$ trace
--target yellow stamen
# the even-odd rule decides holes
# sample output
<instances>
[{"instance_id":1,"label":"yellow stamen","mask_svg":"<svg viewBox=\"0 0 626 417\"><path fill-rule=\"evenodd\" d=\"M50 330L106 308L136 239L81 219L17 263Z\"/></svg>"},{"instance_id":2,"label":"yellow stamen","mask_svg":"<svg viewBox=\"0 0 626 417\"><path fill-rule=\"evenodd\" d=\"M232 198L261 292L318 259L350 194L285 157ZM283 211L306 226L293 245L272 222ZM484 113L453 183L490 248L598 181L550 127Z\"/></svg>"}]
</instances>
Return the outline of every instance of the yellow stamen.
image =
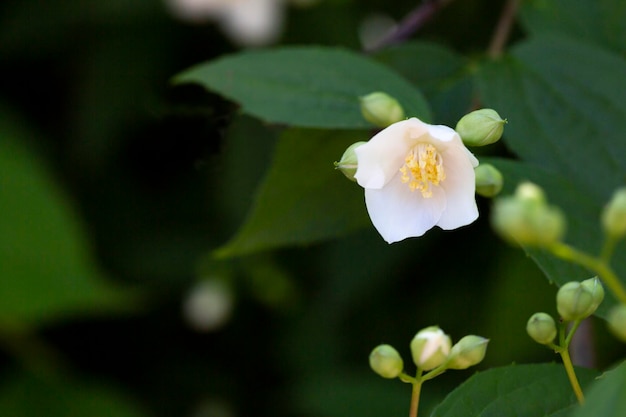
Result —
<instances>
[{"instance_id":1,"label":"yellow stamen","mask_svg":"<svg viewBox=\"0 0 626 417\"><path fill-rule=\"evenodd\" d=\"M432 185L438 186L441 181L445 180L445 174L443 166L443 159L432 144L420 143L409 151L405 158L405 163L400 170L402 182L407 184L411 191L419 190L426 199L432 197Z\"/></svg>"}]
</instances>

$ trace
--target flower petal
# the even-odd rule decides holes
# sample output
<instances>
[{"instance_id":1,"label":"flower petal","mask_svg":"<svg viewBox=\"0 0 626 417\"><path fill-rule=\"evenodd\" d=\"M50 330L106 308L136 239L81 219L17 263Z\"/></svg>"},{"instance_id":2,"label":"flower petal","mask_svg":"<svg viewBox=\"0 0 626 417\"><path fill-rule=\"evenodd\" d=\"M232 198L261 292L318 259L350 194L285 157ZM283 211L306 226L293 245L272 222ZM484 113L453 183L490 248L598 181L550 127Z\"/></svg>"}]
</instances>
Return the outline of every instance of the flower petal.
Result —
<instances>
[{"instance_id":1,"label":"flower petal","mask_svg":"<svg viewBox=\"0 0 626 417\"><path fill-rule=\"evenodd\" d=\"M436 224L444 230L454 229L471 223L477 219L478 215L478 211L475 198L475 183L474 162L478 162L462 144L460 147L451 147L442 155L446 178L440 185L445 191L447 202L447 207Z\"/></svg>"},{"instance_id":2,"label":"flower petal","mask_svg":"<svg viewBox=\"0 0 626 417\"><path fill-rule=\"evenodd\" d=\"M409 237L416 237L421 236L438 222L446 207L446 196L444 190L440 187L433 187L433 196L425 199L419 191L412 192L407 185L401 182L399 173L382 189L365 189L365 197L367 209L372 222L385 241L389 243L400 241Z\"/></svg>"},{"instance_id":3,"label":"flower petal","mask_svg":"<svg viewBox=\"0 0 626 417\"><path fill-rule=\"evenodd\" d=\"M407 153L419 140L428 136L428 125L415 118L411 118L394 124L381 131L366 143L355 150L358 160L358 167L355 178L360 185L365 188L376 189L382 188L394 177L402 166Z\"/></svg>"}]
</instances>

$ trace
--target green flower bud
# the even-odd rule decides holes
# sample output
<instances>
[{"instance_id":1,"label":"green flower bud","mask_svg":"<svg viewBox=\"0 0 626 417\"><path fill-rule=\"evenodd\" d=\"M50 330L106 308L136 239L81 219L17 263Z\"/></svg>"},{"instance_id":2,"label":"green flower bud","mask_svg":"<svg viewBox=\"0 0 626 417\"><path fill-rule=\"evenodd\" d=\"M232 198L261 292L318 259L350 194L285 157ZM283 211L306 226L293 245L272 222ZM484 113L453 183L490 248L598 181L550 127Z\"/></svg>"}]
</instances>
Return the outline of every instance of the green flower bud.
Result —
<instances>
[{"instance_id":1,"label":"green flower bud","mask_svg":"<svg viewBox=\"0 0 626 417\"><path fill-rule=\"evenodd\" d=\"M385 128L392 124L405 119L405 114L403 109L397 100L383 92L374 92L360 98L362 116L368 121L378 127Z\"/></svg>"},{"instance_id":2,"label":"green flower bud","mask_svg":"<svg viewBox=\"0 0 626 417\"><path fill-rule=\"evenodd\" d=\"M484 359L489 339L473 335L469 335L464 337L452 347L448 359L447 368L452 369L464 369L478 364Z\"/></svg>"},{"instance_id":3,"label":"green flower bud","mask_svg":"<svg viewBox=\"0 0 626 417\"><path fill-rule=\"evenodd\" d=\"M357 156L355 150L360 146L368 142L361 141L353 144L348 147L342 156L340 161L334 163L335 167L341 171L346 177L352 181L356 182L355 176L358 166L358 161Z\"/></svg>"},{"instance_id":4,"label":"green flower bud","mask_svg":"<svg viewBox=\"0 0 626 417\"><path fill-rule=\"evenodd\" d=\"M556 207L547 205L541 188L529 183L519 185L514 196L500 198L495 201L492 213L492 226L502 237L512 242L530 246L547 246L560 240L564 234L566 222L562 212Z\"/></svg>"},{"instance_id":5,"label":"green flower bud","mask_svg":"<svg viewBox=\"0 0 626 417\"><path fill-rule=\"evenodd\" d=\"M507 122L505 118L504 121L494 109L481 109L472 112L462 117L457 124L455 129L461 138L464 144L468 146L485 146L496 142L502 137L504 126Z\"/></svg>"},{"instance_id":6,"label":"green flower bud","mask_svg":"<svg viewBox=\"0 0 626 417\"><path fill-rule=\"evenodd\" d=\"M385 378L395 378L400 375L403 369L403 361L396 349L391 346L386 344L378 345L370 354L369 359L370 366L376 373Z\"/></svg>"},{"instance_id":7,"label":"green flower bud","mask_svg":"<svg viewBox=\"0 0 626 417\"><path fill-rule=\"evenodd\" d=\"M480 164L475 170L476 193L485 197L493 197L500 193L503 185L503 177L500 171L490 164Z\"/></svg>"},{"instance_id":8,"label":"green flower bud","mask_svg":"<svg viewBox=\"0 0 626 417\"><path fill-rule=\"evenodd\" d=\"M602 226L607 234L615 238L620 238L626 235L626 187L623 187L615 191L611 199L605 207L602 213L601 218Z\"/></svg>"},{"instance_id":9,"label":"green flower bud","mask_svg":"<svg viewBox=\"0 0 626 417\"><path fill-rule=\"evenodd\" d=\"M565 284L558 290L556 298L557 310L562 318L568 321L581 320L589 316L588 312L594 307L594 295L587 287L576 281L572 281Z\"/></svg>"},{"instance_id":10,"label":"green flower bud","mask_svg":"<svg viewBox=\"0 0 626 417\"><path fill-rule=\"evenodd\" d=\"M583 281L582 280L581 285L591 293L592 297L592 303L586 313L586 316L590 316L596 311L598 307L602 302L604 298L605 293L602 285L600 281L597 276Z\"/></svg>"},{"instance_id":11,"label":"green flower bud","mask_svg":"<svg viewBox=\"0 0 626 417\"><path fill-rule=\"evenodd\" d=\"M621 304L616 306L615 306L609 311L608 318L608 324L609 328L614 334L617 338L626 343L626 305Z\"/></svg>"},{"instance_id":12,"label":"green flower bud","mask_svg":"<svg viewBox=\"0 0 626 417\"><path fill-rule=\"evenodd\" d=\"M451 347L451 339L437 326L430 326L418 332L412 340L410 345L413 361L417 366L426 371L433 369L444 363L448 357Z\"/></svg>"},{"instance_id":13,"label":"green flower bud","mask_svg":"<svg viewBox=\"0 0 626 417\"><path fill-rule=\"evenodd\" d=\"M529 336L538 343L543 344L551 343L555 339L557 332L555 321L548 313L538 312L531 316L527 323L526 329Z\"/></svg>"}]
</instances>

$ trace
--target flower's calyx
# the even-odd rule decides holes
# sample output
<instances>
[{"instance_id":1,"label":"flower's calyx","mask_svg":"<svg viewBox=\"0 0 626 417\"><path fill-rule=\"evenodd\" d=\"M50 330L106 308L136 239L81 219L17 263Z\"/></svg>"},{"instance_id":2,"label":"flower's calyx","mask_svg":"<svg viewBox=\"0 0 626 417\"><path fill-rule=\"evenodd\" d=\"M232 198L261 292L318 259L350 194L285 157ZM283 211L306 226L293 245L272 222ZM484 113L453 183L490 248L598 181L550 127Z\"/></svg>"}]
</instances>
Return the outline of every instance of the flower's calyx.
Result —
<instances>
[{"instance_id":1,"label":"flower's calyx","mask_svg":"<svg viewBox=\"0 0 626 417\"><path fill-rule=\"evenodd\" d=\"M503 186L503 177L500 171L491 164L481 164L475 168L476 193L484 197L490 198L499 194Z\"/></svg>"},{"instance_id":2,"label":"flower's calyx","mask_svg":"<svg viewBox=\"0 0 626 417\"><path fill-rule=\"evenodd\" d=\"M411 341L410 347L414 363L422 370L427 371L435 368L443 364L447 360L451 347L451 342L450 337L443 332L438 326L431 326L419 331Z\"/></svg>"},{"instance_id":3,"label":"flower's calyx","mask_svg":"<svg viewBox=\"0 0 626 417\"><path fill-rule=\"evenodd\" d=\"M489 339L473 335L467 335L461 339L452 347L446 365L448 369L464 369L478 364L484 359Z\"/></svg>"},{"instance_id":4,"label":"flower's calyx","mask_svg":"<svg viewBox=\"0 0 626 417\"><path fill-rule=\"evenodd\" d=\"M559 241L564 235L566 224L564 216L558 208L547 204L542 190L536 185L529 183L524 183L519 185L513 196L498 198L495 202L492 214L492 224L495 230L504 238L514 243L531 246L545 247Z\"/></svg>"},{"instance_id":5,"label":"flower's calyx","mask_svg":"<svg viewBox=\"0 0 626 417\"><path fill-rule=\"evenodd\" d=\"M502 136L504 130L504 126L507 122L506 119L502 119L496 111L492 109L481 109L472 112L462 117L457 124L455 130L460 136L464 144L468 146L485 146L497 142Z\"/></svg>"},{"instance_id":6,"label":"flower's calyx","mask_svg":"<svg viewBox=\"0 0 626 417\"><path fill-rule=\"evenodd\" d=\"M367 142L361 141L355 143L351 145L346 149L339 162L334 163L335 167L343 173L346 177L352 181L356 182L355 176L358 166L358 161L355 149Z\"/></svg>"},{"instance_id":7,"label":"flower's calyx","mask_svg":"<svg viewBox=\"0 0 626 417\"><path fill-rule=\"evenodd\" d=\"M389 379L398 377L401 373L403 369L403 361L396 349L391 346L386 344L382 344L373 349L374 350L370 353L369 360L370 366L376 373L385 378L389 378Z\"/></svg>"},{"instance_id":8,"label":"flower's calyx","mask_svg":"<svg viewBox=\"0 0 626 417\"><path fill-rule=\"evenodd\" d=\"M626 233L626 187L623 187L615 191L611 199L607 204L604 209L601 216L601 220L604 231L610 236L614 238L622 238Z\"/></svg>"},{"instance_id":9,"label":"flower's calyx","mask_svg":"<svg viewBox=\"0 0 626 417\"><path fill-rule=\"evenodd\" d=\"M593 314L601 302L604 296L604 291L598 279L594 278L582 282L574 281L565 284L559 288L556 298L557 310L562 318L567 321L581 320Z\"/></svg>"},{"instance_id":10,"label":"flower's calyx","mask_svg":"<svg viewBox=\"0 0 626 417\"><path fill-rule=\"evenodd\" d=\"M526 329L529 336L535 341L540 344L548 344L553 342L557 334L557 331L555 321L548 313L538 312L531 316L527 323Z\"/></svg>"},{"instance_id":11,"label":"flower's calyx","mask_svg":"<svg viewBox=\"0 0 626 417\"><path fill-rule=\"evenodd\" d=\"M433 196L432 186L439 186L441 181L445 180L445 173L442 158L435 147L431 144L423 143L419 143L409 151L405 158L405 163L400 169L401 175L401 181L407 185L411 191L419 190L424 198L429 198Z\"/></svg>"},{"instance_id":12,"label":"flower's calyx","mask_svg":"<svg viewBox=\"0 0 626 417\"><path fill-rule=\"evenodd\" d=\"M620 304L613 307L609 312L607 320L608 322L608 327L617 338L626 343L626 305Z\"/></svg>"},{"instance_id":13,"label":"flower's calyx","mask_svg":"<svg viewBox=\"0 0 626 417\"><path fill-rule=\"evenodd\" d=\"M364 118L369 122L379 127L384 128L405 118L404 110L397 100L383 92L374 92L364 96L360 97L361 111Z\"/></svg>"}]
</instances>

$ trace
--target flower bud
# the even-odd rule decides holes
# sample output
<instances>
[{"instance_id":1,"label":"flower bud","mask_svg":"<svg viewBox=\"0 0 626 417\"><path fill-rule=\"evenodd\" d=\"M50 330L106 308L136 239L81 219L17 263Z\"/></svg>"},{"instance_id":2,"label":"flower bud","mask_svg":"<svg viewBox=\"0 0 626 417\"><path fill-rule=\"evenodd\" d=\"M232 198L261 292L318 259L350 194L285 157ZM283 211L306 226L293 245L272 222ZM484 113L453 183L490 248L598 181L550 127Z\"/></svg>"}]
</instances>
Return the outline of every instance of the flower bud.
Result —
<instances>
[{"instance_id":1,"label":"flower bud","mask_svg":"<svg viewBox=\"0 0 626 417\"><path fill-rule=\"evenodd\" d=\"M601 216L601 221L604 229L607 234L615 238L622 238L626 233L626 187L622 187L614 192L613 196L604 209Z\"/></svg>"},{"instance_id":2,"label":"flower bud","mask_svg":"<svg viewBox=\"0 0 626 417\"><path fill-rule=\"evenodd\" d=\"M400 375L403 369L403 361L396 349L391 346L386 344L378 345L370 354L369 359L370 366L376 373L385 378L394 378Z\"/></svg>"},{"instance_id":3,"label":"flower bud","mask_svg":"<svg viewBox=\"0 0 626 417\"><path fill-rule=\"evenodd\" d=\"M609 328L614 334L617 338L626 343L626 305L620 304L621 305L614 306L609 312L607 320Z\"/></svg>"},{"instance_id":4,"label":"flower bud","mask_svg":"<svg viewBox=\"0 0 626 417\"><path fill-rule=\"evenodd\" d=\"M600 281L597 276L583 281L582 280L581 285L591 293L592 297L592 303L586 313L586 316L590 316L596 311L598 307L602 302L604 298L605 293L602 285Z\"/></svg>"},{"instance_id":5,"label":"flower bud","mask_svg":"<svg viewBox=\"0 0 626 417\"><path fill-rule=\"evenodd\" d=\"M538 343L543 344L551 343L555 339L557 332L555 321L548 313L538 312L531 316L527 323L526 329L529 336Z\"/></svg>"},{"instance_id":6,"label":"flower bud","mask_svg":"<svg viewBox=\"0 0 626 417\"><path fill-rule=\"evenodd\" d=\"M481 109L472 112L462 117L457 124L455 129L461 138L464 144L468 146L485 146L497 142L502 136L505 124L508 122L502 119L496 111L492 109Z\"/></svg>"},{"instance_id":7,"label":"flower bud","mask_svg":"<svg viewBox=\"0 0 626 417\"><path fill-rule=\"evenodd\" d=\"M232 290L225 280L217 278L211 278L197 283L190 291L187 295L183 303L182 309L183 315L189 325L195 330L199 332L208 332L217 330L223 326L230 320L234 307L234 295Z\"/></svg>"},{"instance_id":8,"label":"flower bud","mask_svg":"<svg viewBox=\"0 0 626 417\"><path fill-rule=\"evenodd\" d=\"M410 345L413 361L417 366L426 371L433 369L444 363L449 355L451 347L451 339L437 326L431 326L419 331L411 341Z\"/></svg>"},{"instance_id":9,"label":"flower bud","mask_svg":"<svg viewBox=\"0 0 626 417\"><path fill-rule=\"evenodd\" d=\"M381 128L385 128L405 118L404 110L396 99L383 92L374 92L360 98L361 107L361 111L364 118L371 123Z\"/></svg>"},{"instance_id":10,"label":"flower bud","mask_svg":"<svg viewBox=\"0 0 626 417\"><path fill-rule=\"evenodd\" d=\"M484 197L493 197L500 193L503 186L503 177L500 171L490 164L481 164L475 168L476 193Z\"/></svg>"},{"instance_id":11,"label":"flower bud","mask_svg":"<svg viewBox=\"0 0 626 417\"><path fill-rule=\"evenodd\" d=\"M355 149L367 142L361 141L353 144L348 147L342 156L340 161L334 163L335 167L341 171L346 177L352 181L356 182L355 176L358 166L358 161Z\"/></svg>"},{"instance_id":12,"label":"flower bud","mask_svg":"<svg viewBox=\"0 0 626 417\"><path fill-rule=\"evenodd\" d=\"M469 335L464 337L452 347L448 359L447 367L450 369L464 369L478 364L484 359L489 339L473 335Z\"/></svg>"},{"instance_id":13,"label":"flower bud","mask_svg":"<svg viewBox=\"0 0 626 417\"><path fill-rule=\"evenodd\" d=\"M573 281L565 284L558 290L556 298L557 310L562 318L568 321L581 320L589 316L588 312L594 307L594 296L590 290L579 282Z\"/></svg>"},{"instance_id":14,"label":"flower bud","mask_svg":"<svg viewBox=\"0 0 626 417\"><path fill-rule=\"evenodd\" d=\"M533 184L526 183L519 185L514 196L500 198L495 201L492 216L492 224L495 230L504 238L510 241L529 246L547 246L561 239L565 231L565 219L561 211L556 207L547 205L542 190Z\"/></svg>"}]
</instances>

